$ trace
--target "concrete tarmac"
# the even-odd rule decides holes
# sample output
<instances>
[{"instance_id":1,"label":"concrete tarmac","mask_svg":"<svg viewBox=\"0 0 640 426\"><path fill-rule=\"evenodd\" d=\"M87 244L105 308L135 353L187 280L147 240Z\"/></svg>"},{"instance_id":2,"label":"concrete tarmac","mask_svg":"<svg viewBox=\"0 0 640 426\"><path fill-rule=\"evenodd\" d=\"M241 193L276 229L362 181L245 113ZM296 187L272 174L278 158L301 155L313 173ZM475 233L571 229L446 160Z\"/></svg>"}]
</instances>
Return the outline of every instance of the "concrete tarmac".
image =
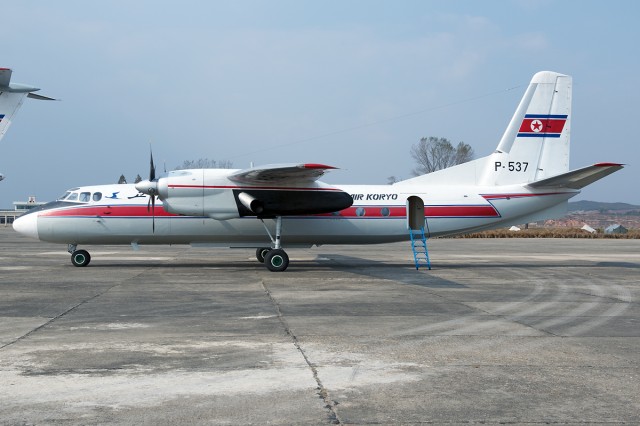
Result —
<instances>
[{"instance_id":1,"label":"concrete tarmac","mask_svg":"<svg viewBox=\"0 0 640 426\"><path fill-rule=\"evenodd\" d=\"M252 250L197 249L186 247L142 247L141 252L118 246L84 247L92 253L92 263L86 268L72 267L66 247L33 241L17 235L11 228L0 227L0 424L302 424L547 423L640 424L640 242L636 240L570 240L536 239L432 240L429 245L434 270L414 270L409 243L374 246L330 246L304 250L288 249L292 262L285 273L271 273L255 260Z\"/></svg>"}]
</instances>

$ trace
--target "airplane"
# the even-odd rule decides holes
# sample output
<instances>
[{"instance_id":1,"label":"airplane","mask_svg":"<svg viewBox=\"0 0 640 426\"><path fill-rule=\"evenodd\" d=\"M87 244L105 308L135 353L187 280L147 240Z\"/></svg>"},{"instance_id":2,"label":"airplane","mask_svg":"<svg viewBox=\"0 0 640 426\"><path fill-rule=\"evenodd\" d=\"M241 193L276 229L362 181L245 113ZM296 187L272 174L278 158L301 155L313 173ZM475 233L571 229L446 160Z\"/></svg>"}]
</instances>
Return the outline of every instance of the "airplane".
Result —
<instances>
[{"instance_id":1,"label":"airplane","mask_svg":"<svg viewBox=\"0 0 640 426\"><path fill-rule=\"evenodd\" d=\"M15 115L22 105L25 97L41 100L53 100L55 99L33 93L41 89L27 85L14 83L10 82L12 74L12 70L8 68L0 68L0 140L4 137ZM0 181L6 179L4 175L0 173Z\"/></svg>"},{"instance_id":2,"label":"airplane","mask_svg":"<svg viewBox=\"0 0 640 426\"><path fill-rule=\"evenodd\" d=\"M567 213L567 200L579 193L582 188L622 168L620 163L601 163L569 171L572 77L555 72L543 71L534 75L494 152L482 158L389 185L330 185L317 180L335 167L314 163L270 165L241 169L195 169L171 171L157 177L151 152L149 179L133 184L85 186L70 189L57 200L34 209L17 219L12 226L17 232L47 242L67 244L73 266L86 267L91 259L89 252L77 247L82 244L131 244L134 249L141 244L185 244L256 249L256 258L272 272L287 270L289 258L283 247L309 247L327 244L366 244L395 242L409 240L412 232L419 230L426 238L466 233L560 217Z\"/></svg>"}]
</instances>

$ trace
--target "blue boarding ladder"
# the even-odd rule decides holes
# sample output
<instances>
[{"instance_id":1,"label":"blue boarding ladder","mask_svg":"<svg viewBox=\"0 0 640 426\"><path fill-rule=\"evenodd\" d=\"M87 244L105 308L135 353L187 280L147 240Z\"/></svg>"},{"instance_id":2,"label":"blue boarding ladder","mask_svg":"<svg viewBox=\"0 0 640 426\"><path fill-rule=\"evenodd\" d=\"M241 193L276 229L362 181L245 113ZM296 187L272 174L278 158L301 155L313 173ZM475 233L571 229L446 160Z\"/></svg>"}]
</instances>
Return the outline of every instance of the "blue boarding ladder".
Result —
<instances>
[{"instance_id":1,"label":"blue boarding ladder","mask_svg":"<svg viewBox=\"0 0 640 426\"><path fill-rule=\"evenodd\" d=\"M412 249L414 257L415 266L418 271L421 266L426 266L430 271L431 268L427 244L427 238L425 232L424 226L419 229L413 229L409 228L409 231L411 238Z\"/></svg>"}]
</instances>

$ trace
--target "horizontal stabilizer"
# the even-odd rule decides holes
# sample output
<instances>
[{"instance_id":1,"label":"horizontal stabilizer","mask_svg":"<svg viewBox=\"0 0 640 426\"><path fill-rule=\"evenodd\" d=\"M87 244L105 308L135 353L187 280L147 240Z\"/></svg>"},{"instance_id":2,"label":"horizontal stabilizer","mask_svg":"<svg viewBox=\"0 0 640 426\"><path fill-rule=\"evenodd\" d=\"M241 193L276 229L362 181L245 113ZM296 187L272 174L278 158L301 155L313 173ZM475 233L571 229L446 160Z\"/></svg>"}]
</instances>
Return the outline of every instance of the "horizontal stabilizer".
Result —
<instances>
[{"instance_id":1,"label":"horizontal stabilizer","mask_svg":"<svg viewBox=\"0 0 640 426\"><path fill-rule=\"evenodd\" d=\"M549 187L558 188L580 189L623 168L623 164L611 163L600 163L575 170L545 179L534 182L528 184L529 187L536 188L545 188Z\"/></svg>"}]
</instances>

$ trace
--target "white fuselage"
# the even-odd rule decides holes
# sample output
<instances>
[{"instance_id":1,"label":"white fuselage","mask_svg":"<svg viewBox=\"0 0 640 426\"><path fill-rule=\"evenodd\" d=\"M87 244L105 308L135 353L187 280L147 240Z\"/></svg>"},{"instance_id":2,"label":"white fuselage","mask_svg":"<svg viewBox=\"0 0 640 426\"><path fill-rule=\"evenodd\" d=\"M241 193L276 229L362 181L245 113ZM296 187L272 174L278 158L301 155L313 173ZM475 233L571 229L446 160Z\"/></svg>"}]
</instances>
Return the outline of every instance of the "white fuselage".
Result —
<instances>
[{"instance_id":1,"label":"white fuselage","mask_svg":"<svg viewBox=\"0 0 640 426\"><path fill-rule=\"evenodd\" d=\"M456 234L541 220L566 214L566 201L580 191L568 190L536 192L523 185L492 187L439 186L433 189L398 185L335 185L353 197L353 206L338 212L310 215L288 216L282 218L282 243L284 247L309 246L327 244L362 244L395 242L409 239L408 226L410 206L407 199L419 197L424 203L424 224L427 235L436 236ZM265 228L273 235L275 228L275 219L264 219L264 224L254 216L237 217L224 220L215 219L207 216L191 216L171 214L165 211L161 202L157 200L154 212L148 207L149 197L139 193L134 184L81 187L71 190L60 200L49 204L16 220L13 227L20 232L47 242L70 244L202 244L225 247L262 247L271 245L271 239Z\"/></svg>"}]
</instances>

